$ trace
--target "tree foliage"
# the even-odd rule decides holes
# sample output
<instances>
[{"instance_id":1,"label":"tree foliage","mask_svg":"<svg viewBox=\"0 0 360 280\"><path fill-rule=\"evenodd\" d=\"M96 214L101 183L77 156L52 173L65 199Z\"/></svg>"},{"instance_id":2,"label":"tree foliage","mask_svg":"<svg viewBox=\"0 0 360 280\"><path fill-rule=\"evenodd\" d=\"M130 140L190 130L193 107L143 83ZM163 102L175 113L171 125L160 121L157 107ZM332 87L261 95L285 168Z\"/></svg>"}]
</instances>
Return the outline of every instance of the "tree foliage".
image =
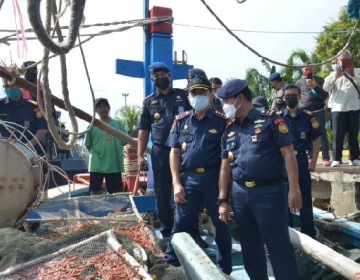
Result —
<instances>
[{"instance_id":1,"label":"tree foliage","mask_svg":"<svg viewBox=\"0 0 360 280\"><path fill-rule=\"evenodd\" d=\"M354 26L356 21L349 18L344 6L340 11L338 19L334 20L324 27L324 32L320 34L317 38L317 42L314 54L320 61L326 60L337 54L343 47L347 41ZM360 43L360 33L356 33L352 39L350 44L348 48L352 53L355 60L355 64L357 67L360 66L360 51L358 47ZM324 75L328 74L331 70L331 65L329 64L323 69Z\"/></svg>"},{"instance_id":2,"label":"tree foliage","mask_svg":"<svg viewBox=\"0 0 360 280\"><path fill-rule=\"evenodd\" d=\"M141 113L141 109L137 105L133 105L131 106L125 106L116 111L115 116L119 118L122 122L127 130L127 131L135 129L137 125Z\"/></svg>"}]
</instances>

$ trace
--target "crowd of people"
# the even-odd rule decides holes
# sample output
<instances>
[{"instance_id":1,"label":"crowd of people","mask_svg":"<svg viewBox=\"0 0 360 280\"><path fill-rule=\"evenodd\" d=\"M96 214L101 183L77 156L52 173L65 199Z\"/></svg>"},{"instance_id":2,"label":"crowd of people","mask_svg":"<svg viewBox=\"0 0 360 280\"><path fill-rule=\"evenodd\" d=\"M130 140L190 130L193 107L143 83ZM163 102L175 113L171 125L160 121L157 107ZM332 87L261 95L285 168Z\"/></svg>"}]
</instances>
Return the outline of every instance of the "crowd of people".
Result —
<instances>
[{"instance_id":1,"label":"crowd of people","mask_svg":"<svg viewBox=\"0 0 360 280\"><path fill-rule=\"evenodd\" d=\"M333 63L333 72L324 79L316 75L312 67L305 65L302 70L303 76L293 84L285 84L279 72L271 74L269 81L273 89L273 99L270 106L265 97L259 96L255 97L246 80L234 79L223 85L221 80L216 77L209 79L203 69L195 68L189 70L186 89L176 89L171 86L171 73L169 67L161 62L153 62L148 68L156 91L144 99L138 126L138 139L137 154L139 170L145 170L148 164L145 157L145 150L151 137L152 146L151 157L156 198L155 209L162 237L169 242L177 232L188 232L203 249L208 244L200 238L198 212L205 207L215 227L215 239L218 249L216 263L224 273L230 274L232 270L231 251L231 237L228 223L230 219L230 208L233 211L246 270L251 279L267 279L266 249L269 255L276 279L300 279L293 249L287 227L292 225L292 213L300 212L301 232L315 238L313 219L310 170L314 172L321 149L323 166L337 167L341 164L344 138L346 134L349 142L349 165L360 165L358 140L360 103L360 77L354 72L354 61L350 52L345 50ZM91 127L84 140L90 154L89 166L91 194L99 194L105 177L108 193L123 192L121 173L124 169L123 156L124 142L95 127ZM32 94L4 80L6 98L0 100L0 118L20 124L31 131L39 141L44 137L47 123L37 108L42 104ZM95 100L96 112L102 121L126 134L124 126L120 121L110 117L110 102L103 97ZM332 131L332 162L329 153L329 141L325 129L328 107L331 111ZM172 244L168 242L164 257L171 265L180 265ZM31 70L24 76L27 80L38 85L35 71ZM171 203L171 195L174 195L175 209ZM3 137L7 132L0 129ZM39 142L31 139L34 146Z\"/></svg>"}]
</instances>

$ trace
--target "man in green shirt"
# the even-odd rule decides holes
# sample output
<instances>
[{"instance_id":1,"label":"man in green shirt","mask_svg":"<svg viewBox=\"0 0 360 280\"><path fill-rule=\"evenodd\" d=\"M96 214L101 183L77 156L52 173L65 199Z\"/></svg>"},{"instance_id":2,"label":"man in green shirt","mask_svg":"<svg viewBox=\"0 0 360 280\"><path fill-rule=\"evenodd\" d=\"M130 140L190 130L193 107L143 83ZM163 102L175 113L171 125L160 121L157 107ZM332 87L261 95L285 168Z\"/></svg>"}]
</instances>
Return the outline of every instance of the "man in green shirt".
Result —
<instances>
[{"instance_id":1,"label":"man in green shirt","mask_svg":"<svg viewBox=\"0 0 360 280\"><path fill-rule=\"evenodd\" d=\"M93 126L85 136L85 144L90 154L89 161L90 183L90 193L93 195L101 193L101 185L105 176L106 186L108 193L123 192L122 174L120 173L124 171L124 161L123 146L126 144L121 140L102 130L94 126ZM95 100L95 108L97 113L102 121L124 133L127 133L123 125L119 120L113 119L109 116L110 108L108 100L104 98L99 98Z\"/></svg>"}]
</instances>

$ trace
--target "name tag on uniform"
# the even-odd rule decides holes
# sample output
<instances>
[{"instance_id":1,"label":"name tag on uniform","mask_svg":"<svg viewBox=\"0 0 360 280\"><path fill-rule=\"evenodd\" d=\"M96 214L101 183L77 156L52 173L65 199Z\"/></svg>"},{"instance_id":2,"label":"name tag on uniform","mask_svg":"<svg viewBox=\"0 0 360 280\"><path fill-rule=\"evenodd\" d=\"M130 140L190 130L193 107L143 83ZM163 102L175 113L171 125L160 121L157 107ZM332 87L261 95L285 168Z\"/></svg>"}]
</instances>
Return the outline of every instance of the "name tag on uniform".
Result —
<instances>
[{"instance_id":1,"label":"name tag on uniform","mask_svg":"<svg viewBox=\"0 0 360 280\"><path fill-rule=\"evenodd\" d=\"M306 139L306 135L305 131L301 131L300 134L300 139Z\"/></svg>"}]
</instances>

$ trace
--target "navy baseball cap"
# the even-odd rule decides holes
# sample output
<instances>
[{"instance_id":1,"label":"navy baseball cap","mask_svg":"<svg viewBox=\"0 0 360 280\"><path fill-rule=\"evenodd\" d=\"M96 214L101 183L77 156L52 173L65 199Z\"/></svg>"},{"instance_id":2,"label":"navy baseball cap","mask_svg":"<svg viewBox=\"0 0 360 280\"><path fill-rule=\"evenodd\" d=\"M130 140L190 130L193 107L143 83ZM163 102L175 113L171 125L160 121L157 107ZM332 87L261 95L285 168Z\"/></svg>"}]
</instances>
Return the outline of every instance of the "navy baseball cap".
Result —
<instances>
[{"instance_id":1,"label":"navy baseball cap","mask_svg":"<svg viewBox=\"0 0 360 280\"><path fill-rule=\"evenodd\" d=\"M204 70L197 68L193 68L188 70L188 76L189 80L194 78L196 75L199 76L207 77L207 76Z\"/></svg>"},{"instance_id":2,"label":"navy baseball cap","mask_svg":"<svg viewBox=\"0 0 360 280\"><path fill-rule=\"evenodd\" d=\"M101 103L103 103L110 107L110 105L107 99L105 98L98 98L96 99L95 100L95 108Z\"/></svg>"},{"instance_id":3,"label":"navy baseball cap","mask_svg":"<svg viewBox=\"0 0 360 280\"><path fill-rule=\"evenodd\" d=\"M171 72L170 71L169 67L164 63L162 62L155 62L150 65L149 64L149 69L151 73L152 74L153 74L159 71L167 72Z\"/></svg>"},{"instance_id":4,"label":"navy baseball cap","mask_svg":"<svg viewBox=\"0 0 360 280\"><path fill-rule=\"evenodd\" d=\"M280 73L276 72L272 74L271 74L268 79L270 81L277 80L281 79L281 77Z\"/></svg>"},{"instance_id":5,"label":"navy baseball cap","mask_svg":"<svg viewBox=\"0 0 360 280\"><path fill-rule=\"evenodd\" d=\"M258 96L256 97L252 100L252 103L255 108L256 107L265 107L267 110L268 106L268 102L267 99L263 96Z\"/></svg>"},{"instance_id":6,"label":"navy baseball cap","mask_svg":"<svg viewBox=\"0 0 360 280\"><path fill-rule=\"evenodd\" d=\"M236 96L244 90L248 86L248 82L247 80L235 79L227 83L222 87L218 89L217 93L218 97L222 98L222 99L231 97Z\"/></svg>"},{"instance_id":7,"label":"navy baseball cap","mask_svg":"<svg viewBox=\"0 0 360 280\"><path fill-rule=\"evenodd\" d=\"M25 69L26 68L30 66L33 65L35 66L31 68L35 68L37 71L37 65L35 61L26 61L25 62L24 61L22 65Z\"/></svg>"}]
</instances>

